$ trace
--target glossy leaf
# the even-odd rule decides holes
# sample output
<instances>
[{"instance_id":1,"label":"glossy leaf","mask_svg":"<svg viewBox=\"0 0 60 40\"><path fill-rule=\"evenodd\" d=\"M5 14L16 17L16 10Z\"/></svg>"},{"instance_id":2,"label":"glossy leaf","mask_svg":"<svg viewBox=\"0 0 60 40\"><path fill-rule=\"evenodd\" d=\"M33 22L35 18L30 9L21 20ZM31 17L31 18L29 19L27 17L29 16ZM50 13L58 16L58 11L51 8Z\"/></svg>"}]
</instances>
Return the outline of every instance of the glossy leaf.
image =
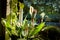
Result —
<instances>
[{"instance_id":1,"label":"glossy leaf","mask_svg":"<svg viewBox=\"0 0 60 40\"><path fill-rule=\"evenodd\" d=\"M32 36L36 34L40 31L42 31L40 30L44 27L45 23L46 22L44 22L40 24L34 29L32 29L29 35Z\"/></svg>"}]
</instances>

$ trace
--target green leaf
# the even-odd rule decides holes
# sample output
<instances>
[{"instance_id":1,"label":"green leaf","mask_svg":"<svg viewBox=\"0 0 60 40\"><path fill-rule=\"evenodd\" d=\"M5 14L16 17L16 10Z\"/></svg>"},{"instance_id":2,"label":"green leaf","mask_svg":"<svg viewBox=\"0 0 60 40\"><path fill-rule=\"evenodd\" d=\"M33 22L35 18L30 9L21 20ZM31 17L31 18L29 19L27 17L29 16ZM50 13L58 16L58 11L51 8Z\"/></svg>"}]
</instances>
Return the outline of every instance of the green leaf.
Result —
<instances>
[{"instance_id":1,"label":"green leaf","mask_svg":"<svg viewBox=\"0 0 60 40\"><path fill-rule=\"evenodd\" d=\"M44 21L43 23L39 24L36 28L31 30L29 35L32 36L36 34L40 31L42 31L40 30L44 27L45 23Z\"/></svg>"}]
</instances>

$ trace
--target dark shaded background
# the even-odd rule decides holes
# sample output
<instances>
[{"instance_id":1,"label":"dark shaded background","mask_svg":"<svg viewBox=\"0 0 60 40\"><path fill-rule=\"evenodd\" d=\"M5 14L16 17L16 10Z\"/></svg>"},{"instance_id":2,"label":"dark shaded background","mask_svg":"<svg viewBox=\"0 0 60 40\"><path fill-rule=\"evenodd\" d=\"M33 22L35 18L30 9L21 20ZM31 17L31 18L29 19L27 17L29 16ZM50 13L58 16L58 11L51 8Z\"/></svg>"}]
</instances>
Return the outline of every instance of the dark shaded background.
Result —
<instances>
[{"instance_id":1,"label":"dark shaded background","mask_svg":"<svg viewBox=\"0 0 60 40\"><path fill-rule=\"evenodd\" d=\"M7 0L0 0L0 40L5 40L5 28L1 23L1 18L5 18L6 16L6 6Z\"/></svg>"}]
</instances>

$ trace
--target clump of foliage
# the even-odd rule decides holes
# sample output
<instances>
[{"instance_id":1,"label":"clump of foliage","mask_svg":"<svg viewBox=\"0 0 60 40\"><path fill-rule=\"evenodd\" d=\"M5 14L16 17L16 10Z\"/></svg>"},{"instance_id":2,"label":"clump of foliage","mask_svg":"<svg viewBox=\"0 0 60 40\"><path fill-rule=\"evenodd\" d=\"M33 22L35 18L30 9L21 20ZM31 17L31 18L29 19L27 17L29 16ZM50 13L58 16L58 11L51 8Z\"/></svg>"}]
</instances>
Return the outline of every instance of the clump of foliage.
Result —
<instances>
[{"instance_id":1,"label":"clump of foliage","mask_svg":"<svg viewBox=\"0 0 60 40\"><path fill-rule=\"evenodd\" d=\"M40 24L35 28L32 28L32 31L30 28L32 27L28 22L28 20L24 19L23 24L21 26L19 22L18 23L17 15L15 13L11 13L13 14L7 15L9 16L5 19L2 18L2 24L5 26L6 30L6 31L10 36L14 35L18 37L19 38L23 38L23 37L27 39L32 37L32 36L36 35L39 31L42 31L40 30L44 27L45 23L44 22ZM29 26L27 25L29 24ZM28 37L29 38L27 38L27 37Z\"/></svg>"}]
</instances>

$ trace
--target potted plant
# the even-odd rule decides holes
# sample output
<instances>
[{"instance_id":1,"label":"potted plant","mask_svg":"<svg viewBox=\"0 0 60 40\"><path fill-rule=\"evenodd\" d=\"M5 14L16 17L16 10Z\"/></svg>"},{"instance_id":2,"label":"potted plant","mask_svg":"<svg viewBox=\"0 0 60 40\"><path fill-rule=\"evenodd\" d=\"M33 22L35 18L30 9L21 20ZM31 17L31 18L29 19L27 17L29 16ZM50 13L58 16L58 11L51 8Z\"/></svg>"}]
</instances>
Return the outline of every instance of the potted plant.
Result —
<instances>
[{"instance_id":1,"label":"potted plant","mask_svg":"<svg viewBox=\"0 0 60 40\"><path fill-rule=\"evenodd\" d=\"M34 38L37 33L38 35L38 31L39 33L44 26L45 26L45 22L41 22L37 27L34 27L34 21L36 20L34 20L37 12L35 8L32 13L31 18L34 18L30 20L32 21L29 23L28 24L28 19L27 21L25 16L25 19L23 21L22 26L20 22L19 23L19 18L18 20L16 13L12 12L11 11L10 15L7 16L6 19L3 19L2 17L2 24L5 26L6 30L6 36L8 33L8 35L11 39L11 40L24 39L29 40ZM34 16L33 13L33 12L35 12ZM33 25L32 23L33 21Z\"/></svg>"},{"instance_id":2,"label":"potted plant","mask_svg":"<svg viewBox=\"0 0 60 40\"><path fill-rule=\"evenodd\" d=\"M12 40L17 40L19 38L19 39L31 39L31 38L35 38L33 36L36 35L38 32L41 31L41 30L44 26L46 24L44 22L38 25L37 27L34 28L31 28L31 25L28 23L28 20L25 19L24 18L23 25L20 25L20 23L18 22L15 14L11 14L13 16L11 17L12 19L9 19L9 17L5 19L2 19L2 23L5 27L6 28L6 31L8 33L9 37L11 37ZM11 22L11 20L13 21ZM9 19L9 20L8 19ZM29 25L28 25L29 24Z\"/></svg>"}]
</instances>

